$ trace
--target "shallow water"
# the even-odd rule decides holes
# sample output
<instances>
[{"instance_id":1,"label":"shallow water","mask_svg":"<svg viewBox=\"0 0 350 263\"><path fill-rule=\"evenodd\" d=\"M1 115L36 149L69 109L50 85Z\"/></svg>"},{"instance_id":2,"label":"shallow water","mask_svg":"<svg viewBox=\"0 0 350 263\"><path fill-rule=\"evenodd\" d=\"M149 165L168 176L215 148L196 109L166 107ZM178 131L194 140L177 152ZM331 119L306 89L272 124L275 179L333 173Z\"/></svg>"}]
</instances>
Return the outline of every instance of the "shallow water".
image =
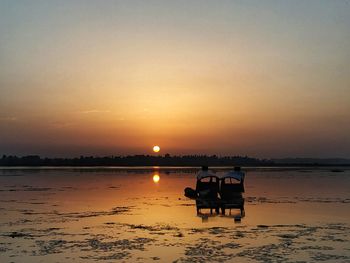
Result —
<instances>
[{"instance_id":1,"label":"shallow water","mask_svg":"<svg viewBox=\"0 0 350 263\"><path fill-rule=\"evenodd\" d=\"M342 172L332 172L330 168L251 168L247 170L244 213L237 209L222 215L210 214L210 210L204 210L197 216L195 202L183 196L183 189L188 186L195 188L195 169L187 168L139 168L117 168L47 169L0 169L0 262L113 262L117 261L126 262L210 262L350 262L350 170L341 168ZM160 181L154 182L153 175L159 175ZM224 171L217 169L218 175Z\"/></svg>"}]
</instances>

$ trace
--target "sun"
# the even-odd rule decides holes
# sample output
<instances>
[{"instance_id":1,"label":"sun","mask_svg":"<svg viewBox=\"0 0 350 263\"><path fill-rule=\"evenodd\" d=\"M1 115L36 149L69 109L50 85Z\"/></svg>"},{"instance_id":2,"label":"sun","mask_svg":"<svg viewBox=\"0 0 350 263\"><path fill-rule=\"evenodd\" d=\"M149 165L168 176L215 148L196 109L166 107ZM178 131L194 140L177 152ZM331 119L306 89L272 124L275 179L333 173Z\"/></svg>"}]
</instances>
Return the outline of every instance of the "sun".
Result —
<instances>
[{"instance_id":1,"label":"sun","mask_svg":"<svg viewBox=\"0 0 350 263\"><path fill-rule=\"evenodd\" d=\"M154 174L153 177L153 179L154 183L158 183L160 179L160 176L158 174Z\"/></svg>"},{"instance_id":2,"label":"sun","mask_svg":"<svg viewBox=\"0 0 350 263\"><path fill-rule=\"evenodd\" d=\"M156 146L153 147L153 152L158 153L160 151L160 147L156 145Z\"/></svg>"}]
</instances>

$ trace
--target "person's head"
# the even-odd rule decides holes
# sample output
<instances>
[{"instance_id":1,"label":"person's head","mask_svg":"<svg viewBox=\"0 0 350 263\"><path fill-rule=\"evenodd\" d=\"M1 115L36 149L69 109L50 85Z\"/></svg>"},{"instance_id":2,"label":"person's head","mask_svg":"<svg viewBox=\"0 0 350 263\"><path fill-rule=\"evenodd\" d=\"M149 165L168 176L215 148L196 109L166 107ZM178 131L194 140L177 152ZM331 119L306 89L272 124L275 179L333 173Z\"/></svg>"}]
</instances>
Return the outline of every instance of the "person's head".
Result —
<instances>
[{"instance_id":1,"label":"person's head","mask_svg":"<svg viewBox=\"0 0 350 263\"><path fill-rule=\"evenodd\" d=\"M235 166L234 169L234 171L241 171L241 167Z\"/></svg>"},{"instance_id":2,"label":"person's head","mask_svg":"<svg viewBox=\"0 0 350 263\"><path fill-rule=\"evenodd\" d=\"M208 171L208 166L202 166L202 171Z\"/></svg>"}]
</instances>

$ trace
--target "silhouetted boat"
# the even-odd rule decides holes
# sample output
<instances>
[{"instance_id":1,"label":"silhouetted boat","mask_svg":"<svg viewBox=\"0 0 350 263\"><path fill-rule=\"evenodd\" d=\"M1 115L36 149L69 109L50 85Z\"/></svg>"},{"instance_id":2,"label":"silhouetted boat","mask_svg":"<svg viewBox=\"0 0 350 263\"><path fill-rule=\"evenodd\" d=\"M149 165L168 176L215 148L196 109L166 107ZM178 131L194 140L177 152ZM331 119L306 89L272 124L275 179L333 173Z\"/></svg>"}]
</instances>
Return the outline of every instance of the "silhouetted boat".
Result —
<instances>
[{"instance_id":1,"label":"silhouetted boat","mask_svg":"<svg viewBox=\"0 0 350 263\"><path fill-rule=\"evenodd\" d=\"M220 194L222 214L225 214L226 209L238 208L239 209L244 210L244 201L243 194L245 190L244 187L244 182L245 174L241 171L239 167L235 167L234 171L230 171L223 176L220 180L220 189L219 194Z\"/></svg>"},{"instance_id":2,"label":"silhouetted boat","mask_svg":"<svg viewBox=\"0 0 350 263\"><path fill-rule=\"evenodd\" d=\"M198 198L213 199L217 199L218 195L219 187L219 178L213 173L209 171L207 166L202 166L202 169L198 172L197 177L196 188L195 190L189 187L185 188L185 196L194 199Z\"/></svg>"},{"instance_id":3,"label":"silhouetted boat","mask_svg":"<svg viewBox=\"0 0 350 263\"><path fill-rule=\"evenodd\" d=\"M208 168L204 166L197 176L196 189L188 188L190 187L185 188L185 196L196 200L197 215L201 209L210 209L211 214L213 209L218 213L221 207L223 215L226 209L240 209L242 215L244 212L244 199L242 194L244 191L244 180L245 174L241 171L239 167L235 167L234 170L227 173L220 179L208 171Z\"/></svg>"},{"instance_id":4,"label":"silhouetted boat","mask_svg":"<svg viewBox=\"0 0 350 263\"><path fill-rule=\"evenodd\" d=\"M218 196L219 190L219 183L220 181L218 177L210 175L211 176L200 177L202 178L197 179L196 187L196 191L198 194L196 201L197 213L199 213L200 209L215 209L216 213L219 213L220 205L220 200Z\"/></svg>"}]
</instances>

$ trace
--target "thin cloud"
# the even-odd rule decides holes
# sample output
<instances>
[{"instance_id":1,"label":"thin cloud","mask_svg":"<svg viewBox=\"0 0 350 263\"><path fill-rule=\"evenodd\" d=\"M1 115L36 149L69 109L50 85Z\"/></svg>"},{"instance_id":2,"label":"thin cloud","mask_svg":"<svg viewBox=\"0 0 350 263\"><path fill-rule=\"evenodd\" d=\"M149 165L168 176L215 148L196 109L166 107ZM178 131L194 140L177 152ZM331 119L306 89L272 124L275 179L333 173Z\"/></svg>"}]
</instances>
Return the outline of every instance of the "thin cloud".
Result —
<instances>
[{"instance_id":1,"label":"thin cloud","mask_svg":"<svg viewBox=\"0 0 350 263\"><path fill-rule=\"evenodd\" d=\"M0 117L0 121L6 122L10 122L17 121L17 117L11 117L13 116L9 117Z\"/></svg>"},{"instance_id":2,"label":"thin cloud","mask_svg":"<svg viewBox=\"0 0 350 263\"><path fill-rule=\"evenodd\" d=\"M103 110L94 109L90 110L82 111L80 113L84 114L88 114L103 113L109 113L112 111L108 110Z\"/></svg>"},{"instance_id":3,"label":"thin cloud","mask_svg":"<svg viewBox=\"0 0 350 263\"><path fill-rule=\"evenodd\" d=\"M51 128L59 129L72 126L75 124L68 122L63 122L61 123L59 122L55 123L52 123L50 124Z\"/></svg>"}]
</instances>

